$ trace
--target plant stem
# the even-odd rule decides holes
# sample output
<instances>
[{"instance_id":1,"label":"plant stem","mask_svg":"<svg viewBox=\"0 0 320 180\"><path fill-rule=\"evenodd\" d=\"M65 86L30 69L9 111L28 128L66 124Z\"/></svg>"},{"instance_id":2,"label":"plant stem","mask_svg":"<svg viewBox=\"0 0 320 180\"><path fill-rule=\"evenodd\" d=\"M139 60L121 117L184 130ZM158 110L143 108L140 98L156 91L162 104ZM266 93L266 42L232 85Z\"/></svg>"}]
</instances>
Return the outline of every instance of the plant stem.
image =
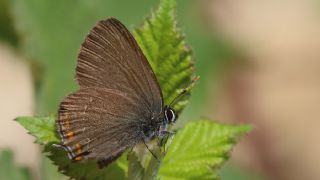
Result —
<instances>
[{"instance_id":1,"label":"plant stem","mask_svg":"<svg viewBox=\"0 0 320 180\"><path fill-rule=\"evenodd\" d=\"M157 176L158 173L160 168L161 162L165 156L166 154L166 152L165 147L167 143L167 146L170 145L173 137L171 134L167 134L169 135L163 138L165 139L160 140L161 144L159 144L156 146L154 146L158 148L153 148L153 153L157 154L157 158L156 158L153 156L151 156L151 159L147 167L146 168L145 174L143 180L156 180ZM165 141L162 141L163 140Z\"/></svg>"},{"instance_id":2,"label":"plant stem","mask_svg":"<svg viewBox=\"0 0 320 180\"><path fill-rule=\"evenodd\" d=\"M143 180L156 180L157 175L160 168L160 166L161 162L153 157L152 158L150 161L145 173ZM162 160L162 157L161 158Z\"/></svg>"},{"instance_id":3,"label":"plant stem","mask_svg":"<svg viewBox=\"0 0 320 180\"><path fill-rule=\"evenodd\" d=\"M141 165L140 162L137 157L135 153L132 152L128 154L128 180L141 180L144 175L144 169Z\"/></svg>"}]
</instances>

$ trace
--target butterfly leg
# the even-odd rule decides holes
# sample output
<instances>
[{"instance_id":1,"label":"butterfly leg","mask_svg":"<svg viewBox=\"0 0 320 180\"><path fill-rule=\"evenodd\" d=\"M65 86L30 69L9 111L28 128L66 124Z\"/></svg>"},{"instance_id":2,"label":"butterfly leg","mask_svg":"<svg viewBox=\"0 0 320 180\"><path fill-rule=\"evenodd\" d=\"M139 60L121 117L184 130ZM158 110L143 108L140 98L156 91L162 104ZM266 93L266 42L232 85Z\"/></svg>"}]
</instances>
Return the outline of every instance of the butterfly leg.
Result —
<instances>
[{"instance_id":1,"label":"butterfly leg","mask_svg":"<svg viewBox=\"0 0 320 180\"><path fill-rule=\"evenodd\" d=\"M161 131L159 136L160 138L159 146L162 147L163 147L163 150L165 153L166 149L166 144L169 138L175 134L176 134L176 131Z\"/></svg>"},{"instance_id":2,"label":"butterfly leg","mask_svg":"<svg viewBox=\"0 0 320 180\"><path fill-rule=\"evenodd\" d=\"M145 141L146 140L143 140L144 144L149 151L156 160L160 163L160 161L156 155L151 151Z\"/></svg>"}]
</instances>

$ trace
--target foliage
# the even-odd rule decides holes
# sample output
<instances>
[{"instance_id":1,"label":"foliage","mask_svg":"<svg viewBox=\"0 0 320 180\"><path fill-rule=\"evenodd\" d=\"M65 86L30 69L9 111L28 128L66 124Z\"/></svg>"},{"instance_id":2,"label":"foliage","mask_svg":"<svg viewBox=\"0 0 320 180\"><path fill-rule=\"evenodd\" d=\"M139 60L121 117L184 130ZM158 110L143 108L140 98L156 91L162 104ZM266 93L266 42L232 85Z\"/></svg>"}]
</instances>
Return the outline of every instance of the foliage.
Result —
<instances>
[{"instance_id":1,"label":"foliage","mask_svg":"<svg viewBox=\"0 0 320 180\"><path fill-rule=\"evenodd\" d=\"M226 125L207 120L199 120L187 124L187 125L176 134L170 147L162 163L159 173L159 177L166 179L188 179L192 178L211 179L217 177L217 170L229 157L229 153L233 146L241 136L251 130L251 126L245 125ZM105 179L106 177L123 178L124 174L123 168L127 167L123 164L121 168L114 164L107 168L98 170L95 162L81 163L75 163L70 161L63 150L52 147L52 143L57 142L57 138L54 136L44 136L44 134L51 134L55 131L54 124L54 117L37 118L27 117L21 117L16 120L23 125L37 140L36 142L40 144L46 144L45 151L55 164L59 165L59 170L69 176L79 179L83 178L92 179ZM45 123L35 123L39 125L34 125L31 123L26 123L32 120L38 121L42 121ZM123 156L121 161L125 160Z\"/></svg>"},{"instance_id":2,"label":"foliage","mask_svg":"<svg viewBox=\"0 0 320 180\"><path fill-rule=\"evenodd\" d=\"M149 161L142 163L140 157L132 152L128 152L129 163L126 162L126 157L122 157L115 163L103 169L98 169L94 161L79 163L73 162L67 158L66 154L63 150L53 147L53 143L60 143L55 133L55 117L21 117L16 120L30 132L36 138L36 142L45 146L44 152L53 162L63 174L76 179L122 179L126 176L130 179L154 179L158 178L165 179L209 179L218 178L217 169L228 159L230 150L239 138L245 133L250 131L251 127L243 125L236 126L220 124L216 122L205 120L199 120L188 124L175 135L166 155L160 158L162 164L149 156ZM190 91L194 84L193 77L194 71L191 51L186 45L184 38L176 26L176 20L174 15L175 5L175 0L162 0L159 8L146 19L141 27L134 30L134 35L154 70L162 88L166 104L170 103L184 87L188 89L188 95L178 101L176 108L180 112L187 103ZM62 27L52 27L57 23L54 19L48 20L40 19L28 25L21 21L18 27L23 31L27 32L33 29L44 29L49 34L32 34L25 44L30 45L34 43L35 49L40 49L40 52L35 52L32 47L25 46L28 52L43 61L46 71L44 83L52 83L43 85L42 93L40 97L44 109L53 110L57 103L68 88L58 89L59 85L70 82L70 76L64 80L65 74L61 74L58 79L54 77L58 71L72 71L64 69L62 70L56 66L63 68L70 68L74 63L65 59L76 59L76 50L72 53L63 53L70 49L74 50L75 42L80 43L79 34L68 34L73 38L74 42L61 45L59 35L67 32ZM18 0L14 1L22 6L15 5L15 12L32 17L24 8L29 6ZM74 16L66 17L69 23L64 26L79 29L76 24L80 19ZM52 8L55 3L43 4L39 3L29 7L43 7L40 14ZM69 3L64 6L55 7L61 11L68 7L71 13L76 13L81 10L71 8ZM87 23L93 20L89 17L82 20ZM84 4L82 8L92 8L89 4ZM46 94L55 94L47 98ZM57 13L57 17L61 18L61 14ZM53 50L54 46L59 48ZM53 60L48 62L47 58ZM75 88L71 85L69 89ZM56 102L47 104L45 102ZM62 63L67 65L62 67ZM84 31L89 29L80 29ZM52 69L48 67L56 67Z\"/></svg>"},{"instance_id":3,"label":"foliage","mask_svg":"<svg viewBox=\"0 0 320 180\"><path fill-rule=\"evenodd\" d=\"M229 157L229 153L232 148L240 137L251 130L251 126L245 125L227 125L207 120L199 120L187 124L182 130L177 133L165 157L160 169L159 174L163 179L217 179L217 171L220 167Z\"/></svg>"},{"instance_id":4,"label":"foliage","mask_svg":"<svg viewBox=\"0 0 320 180\"><path fill-rule=\"evenodd\" d=\"M15 119L18 122L26 129L27 129L30 134L36 137L36 142L40 144L47 144L51 142L57 142L59 141L57 137L56 138L55 127L55 119L52 115L52 117L42 117L44 118L36 117L19 117Z\"/></svg>"},{"instance_id":5,"label":"foliage","mask_svg":"<svg viewBox=\"0 0 320 180\"><path fill-rule=\"evenodd\" d=\"M192 76L194 72L194 69L192 61L192 51L187 47L183 36L176 26L176 20L174 11L175 9L175 0L162 0L161 6L156 11L152 13L151 17L146 18L141 28L135 28L134 34L137 41L150 63L155 73L160 84L164 96L165 104L170 104L179 93L183 89L189 86L192 82ZM177 112L180 112L187 103L186 99L188 95L184 95L185 100L180 100L179 105L174 107Z\"/></svg>"}]
</instances>

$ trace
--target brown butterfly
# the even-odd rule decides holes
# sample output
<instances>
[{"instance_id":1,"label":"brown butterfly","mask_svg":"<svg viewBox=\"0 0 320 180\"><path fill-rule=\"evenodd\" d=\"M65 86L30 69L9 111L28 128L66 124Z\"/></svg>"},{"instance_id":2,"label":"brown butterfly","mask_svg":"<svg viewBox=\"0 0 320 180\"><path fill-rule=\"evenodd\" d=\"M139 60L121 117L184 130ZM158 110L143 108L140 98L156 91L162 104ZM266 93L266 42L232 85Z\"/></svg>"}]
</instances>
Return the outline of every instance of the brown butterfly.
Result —
<instances>
[{"instance_id":1,"label":"brown butterfly","mask_svg":"<svg viewBox=\"0 0 320 180\"><path fill-rule=\"evenodd\" d=\"M133 37L123 24L114 18L109 19L98 22L88 35L81 46L76 69L76 77L77 81L80 86L79 90L67 96L62 102L58 111L57 130L63 142L58 146L63 148L67 153L69 158L74 160L91 159L97 160L100 167L106 166L115 160L127 149L133 147L137 144L142 142L146 142L157 137L163 137L167 132L167 125L176 121L177 116L174 111L170 106L164 106L162 93L159 84L153 71L146 58Z\"/></svg>"}]
</instances>

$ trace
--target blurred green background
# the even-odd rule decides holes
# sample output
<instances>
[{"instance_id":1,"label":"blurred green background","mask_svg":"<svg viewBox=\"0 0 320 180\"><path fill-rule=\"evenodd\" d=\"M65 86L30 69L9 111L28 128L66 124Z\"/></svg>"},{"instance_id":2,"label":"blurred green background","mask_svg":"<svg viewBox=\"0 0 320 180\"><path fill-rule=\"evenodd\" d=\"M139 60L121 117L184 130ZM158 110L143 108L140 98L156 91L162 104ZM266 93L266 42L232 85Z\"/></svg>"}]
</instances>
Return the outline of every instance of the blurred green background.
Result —
<instances>
[{"instance_id":1,"label":"blurred green background","mask_svg":"<svg viewBox=\"0 0 320 180\"><path fill-rule=\"evenodd\" d=\"M194 52L196 71L201 78L193 92L190 102L179 120L179 124L183 125L187 120L193 120L203 116L220 121L236 123L250 123L256 126L255 131L235 148L232 159L222 168L221 175L222 179L268 179L320 179L317 167L320 163L320 158L314 158L320 149L319 145L314 144L319 136L319 95L320 41L319 37L320 29L319 2L314 0L298 1L263 1L245 0L240 2L235 0L177 0L177 13L178 25L185 34L187 42ZM43 159L38 146L32 144L33 138L26 134L25 130L12 120L18 115L47 115L56 113L58 104L64 96L77 88L74 80L76 57L84 37L97 21L112 16L120 20L130 29L141 24L146 16L159 4L159 0L58 0L54 1L44 0L0 0L0 111L2 115L0 122L0 149L11 148L16 158L6 149L0 155L0 179L57 179L61 178L49 162Z\"/></svg>"}]
</instances>

